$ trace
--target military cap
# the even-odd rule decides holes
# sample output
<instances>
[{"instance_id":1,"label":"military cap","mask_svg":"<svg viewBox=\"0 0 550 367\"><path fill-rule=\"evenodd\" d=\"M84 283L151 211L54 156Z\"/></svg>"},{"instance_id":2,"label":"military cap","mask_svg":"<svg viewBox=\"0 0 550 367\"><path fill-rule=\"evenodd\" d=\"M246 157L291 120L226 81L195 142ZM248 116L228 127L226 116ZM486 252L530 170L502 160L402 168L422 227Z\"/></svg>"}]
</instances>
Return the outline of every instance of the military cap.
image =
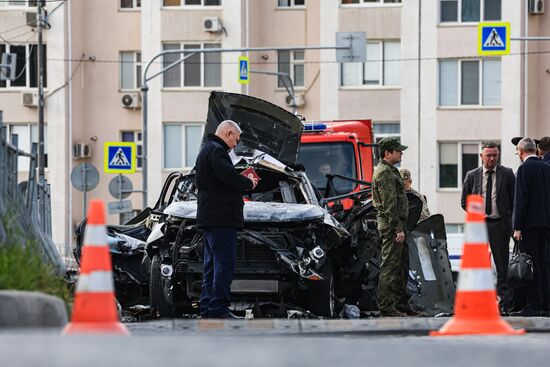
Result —
<instances>
[{"instance_id":1,"label":"military cap","mask_svg":"<svg viewBox=\"0 0 550 367\"><path fill-rule=\"evenodd\" d=\"M402 151L408 148L407 146L401 144L398 138L389 137L385 138L384 138L379 141L378 146L381 151L396 150Z\"/></svg>"},{"instance_id":2,"label":"military cap","mask_svg":"<svg viewBox=\"0 0 550 367\"><path fill-rule=\"evenodd\" d=\"M401 176L403 180L410 180L411 178L411 174L409 170L405 168L400 168L399 171Z\"/></svg>"},{"instance_id":3,"label":"military cap","mask_svg":"<svg viewBox=\"0 0 550 367\"><path fill-rule=\"evenodd\" d=\"M550 137L548 136L546 136L541 138L539 144L538 142L539 147L542 151L546 152L550 151Z\"/></svg>"},{"instance_id":4,"label":"military cap","mask_svg":"<svg viewBox=\"0 0 550 367\"><path fill-rule=\"evenodd\" d=\"M522 140L525 137L515 137L511 139L511 142L512 144L517 146L517 145L521 139ZM536 145L539 145L541 141L542 140L534 139L533 139Z\"/></svg>"}]
</instances>

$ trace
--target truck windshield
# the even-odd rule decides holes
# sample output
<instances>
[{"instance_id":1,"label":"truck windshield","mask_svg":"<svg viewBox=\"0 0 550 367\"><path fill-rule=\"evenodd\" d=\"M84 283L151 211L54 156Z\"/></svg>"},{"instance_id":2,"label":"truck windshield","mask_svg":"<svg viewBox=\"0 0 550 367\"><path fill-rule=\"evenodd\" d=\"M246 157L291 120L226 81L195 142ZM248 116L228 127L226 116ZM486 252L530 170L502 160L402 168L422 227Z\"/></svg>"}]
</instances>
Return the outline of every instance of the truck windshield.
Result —
<instances>
[{"instance_id":1,"label":"truck windshield","mask_svg":"<svg viewBox=\"0 0 550 367\"><path fill-rule=\"evenodd\" d=\"M331 143L307 143L301 145L298 160L298 162L304 165L306 169L306 173L314 186L316 186L323 194L327 184L327 180L325 176L327 173L336 174L352 178L357 178L356 171L356 162L352 143L342 142L335 142ZM355 183L335 178L334 183L337 194L344 194L352 191L357 187Z\"/></svg>"}]
</instances>

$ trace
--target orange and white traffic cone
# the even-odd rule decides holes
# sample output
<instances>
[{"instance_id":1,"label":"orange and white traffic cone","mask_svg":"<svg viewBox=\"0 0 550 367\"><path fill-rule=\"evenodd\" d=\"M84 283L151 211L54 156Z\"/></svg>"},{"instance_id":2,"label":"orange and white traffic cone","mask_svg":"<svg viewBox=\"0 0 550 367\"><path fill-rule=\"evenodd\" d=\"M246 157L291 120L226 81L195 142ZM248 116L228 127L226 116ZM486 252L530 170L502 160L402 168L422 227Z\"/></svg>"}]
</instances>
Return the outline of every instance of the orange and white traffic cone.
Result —
<instances>
[{"instance_id":1,"label":"orange and white traffic cone","mask_svg":"<svg viewBox=\"0 0 550 367\"><path fill-rule=\"evenodd\" d=\"M111 261L107 240L107 234L105 224L105 210L103 202L99 200L91 200L85 232L84 245L82 252L82 259L79 279L77 285L71 322L64 328L62 334L79 334L102 333L125 335L130 335L129 330L119 322L115 301Z\"/></svg>"},{"instance_id":2,"label":"orange and white traffic cone","mask_svg":"<svg viewBox=\"0 0 550 367\"><path fill-rule=\"evenodd\" d=\"M455 312L453 319L449 320L439 331L434 331L429 334L435 336L475 334L510 335L525 334L525 329L515 330L504 320L500 316L498 308L494 275L491 269L491 262L488 243L488 238L483 207L483 199L481 195L468 195L467 200L467 209L465 229L465 240L461 267L456 295Z\"/></svg>"}]
</instances>

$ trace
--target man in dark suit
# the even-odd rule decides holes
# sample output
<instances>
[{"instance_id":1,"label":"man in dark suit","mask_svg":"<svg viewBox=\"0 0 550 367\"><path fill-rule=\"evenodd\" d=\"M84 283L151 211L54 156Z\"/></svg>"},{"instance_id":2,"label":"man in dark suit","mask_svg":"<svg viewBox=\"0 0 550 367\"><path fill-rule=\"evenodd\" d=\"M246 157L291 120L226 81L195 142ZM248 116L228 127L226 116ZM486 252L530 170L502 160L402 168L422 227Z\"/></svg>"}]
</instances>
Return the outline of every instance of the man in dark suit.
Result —
<instances>
[{"instance_id":1,"label":"man in dark suit","mask_svg":"<svg viewBox=\"0 0 550 367\"><path fill-rule=\"evenodd\" d=\"M550 137L546 136L540 139L540 143L538 145L539 151L541 154L542 158L545 162L550 164Z\"/></svg>"},{"instance_id":2,"label":"man in dark suit","mask_svg":"<svg viewBox=\"0 0 550 367\"><path fill-rule=\"evenodd\" d=\"M482 151L480 155L483 165L467 173L462 188L461 205L464 210L466 209L466 197L470 194L478 194L483 196L485 205L486 220L490 247L492 252L497 272L497 291L500 299L499 304L502 313L507 312L511 301L511 291L506 282L509 257L509 245L512 232L512 214L514 199L515 176L511 169L498 164L499 152L497 145L493 142L487 142L482 145Z\"/></svg>"},{"instance_id":3,"label":"man in dark suit","mask_svg":"<svg viewBox=\"0 0 550 367\"><path fill-rule=\"evenodd\" d=\"M518 168L515 192L515 199L513 217L514 238L522 243L522 248L533 258L533 279L528 288L527 305L519 312L514 315L521 316L536 316L548 313L550 288L547 259L550 248L550 166L536 156L536 145L534 140L530 138L524 138L517 145L518 154L523 164Z\"/></svg>"},{"instance_id":4,"label":"man in dark suit","mask_svg":"<svg viewBox=\"0 0 550 367\"><path fill-rule=\"evenodd\" d=\"M214 135L210 134L201 148L196 161L198 196L197 219L198 227L204 230L203 280L200 304L201 317L208 318L232 318L236 317L229 311L230 299L230 287L233 279L236 255L237 230L243 228L244 223L243 212L243 198L242 193L255 187L258 182L256 178L248 178L243 176L236 171L228 154L230 150L235 148L240 139L241 129L234 121L227 120L220 123Z\"/></svg>"}]
</instances>

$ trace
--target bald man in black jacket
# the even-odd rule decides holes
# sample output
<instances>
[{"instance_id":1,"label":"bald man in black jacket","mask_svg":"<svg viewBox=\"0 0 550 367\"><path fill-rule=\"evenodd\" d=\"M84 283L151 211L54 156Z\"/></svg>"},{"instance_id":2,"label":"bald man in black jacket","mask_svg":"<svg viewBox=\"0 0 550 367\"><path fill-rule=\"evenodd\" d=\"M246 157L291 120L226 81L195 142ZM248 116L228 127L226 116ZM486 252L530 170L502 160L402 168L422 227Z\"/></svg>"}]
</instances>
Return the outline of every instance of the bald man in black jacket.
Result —
<instances>
[{"instance_id":1,"label":"bald man in black jacket","mask_svg":"<svg viewBox=\"0 0 550 367\"><path fill-rule=\"evenodd\" d=\"M203 276L202 292L200 302L201 318L231 318L236 317L229 311L230 299L230 288L233 278L235 266L237 231L243 228L244 223L243 214L243 193L254 188L257 184L257 179L244 177L236 171L228 154L230 150L235 148L240 139L241 129L234 121L228 120L221 122L214 135L210 134L203 145L197 158L196 165L198 194L197 223L204 233Z\"/></svg>"}]
</instances>

